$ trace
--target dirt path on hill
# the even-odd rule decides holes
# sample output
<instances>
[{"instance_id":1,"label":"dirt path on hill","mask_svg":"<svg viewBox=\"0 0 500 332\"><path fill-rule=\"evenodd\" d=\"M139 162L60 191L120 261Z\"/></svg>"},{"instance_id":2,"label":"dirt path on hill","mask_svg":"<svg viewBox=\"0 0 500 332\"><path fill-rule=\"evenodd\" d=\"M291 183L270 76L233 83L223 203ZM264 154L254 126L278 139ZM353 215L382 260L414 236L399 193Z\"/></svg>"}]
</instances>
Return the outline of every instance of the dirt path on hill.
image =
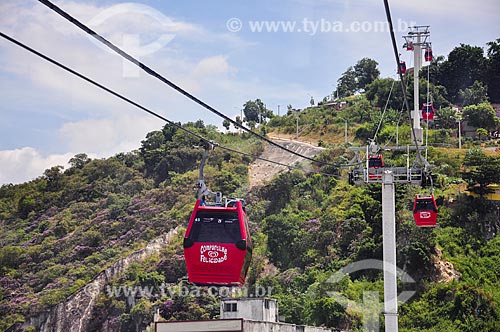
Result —
<instances>
[{"instance_id":1,"label":"dirt path on hill","mask_svg":"<svg viewBox=\"0 0 500 332\"><path fill-rule=\"evenodd\" d=\"M258 159L251 164L249 168L249 176L250 188L263 185L274 178L279 173L287 170L287 167L268 162ZM263 158L282 163L291 166L297 163L305 162L309 163L310 162L270 144L267 144L261 156ZM288 139L279 139L275 137L270 137L273 141L293 151L309 157L313 157L324 149L324 148L311 145L311 144Z\"/></svg>"}]
</instances>

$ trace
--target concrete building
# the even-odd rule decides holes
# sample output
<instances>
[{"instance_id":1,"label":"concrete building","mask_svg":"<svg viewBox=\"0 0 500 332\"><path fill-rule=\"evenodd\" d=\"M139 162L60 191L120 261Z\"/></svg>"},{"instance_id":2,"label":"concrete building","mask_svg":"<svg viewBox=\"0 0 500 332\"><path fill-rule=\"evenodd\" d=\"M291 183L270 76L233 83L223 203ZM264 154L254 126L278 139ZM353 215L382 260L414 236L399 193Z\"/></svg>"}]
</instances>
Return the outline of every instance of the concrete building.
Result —
<instances>
[{"instance_id":1,"label":"concrete building","mask_svg":"<svg viewBox=\"0 0 500 332\"><path fill-rule=\"evenodd\" d=\"M276 299L264 298L240 298L238 299L228 298L226 299L222 299L220 305L220 315L221 319L226 319L241 318L245 319L269 322L278 322L278 305Z\"/></svg>"},{"instance_id":2,"label":"concrete building","mask_svg":"<svg viewBox=\"0 0 500 332\"><path fill-rule=\"evenodd\" d=\"M189 321L159 321L155 318L154 329L155 332L329 332L340 331L325 328L292 324L282 322L278 322L278 304L275 299L267 298L228 298L221 300L220 307L220 315L221 319L213 320Z\"/></svg>"}]
</instances>

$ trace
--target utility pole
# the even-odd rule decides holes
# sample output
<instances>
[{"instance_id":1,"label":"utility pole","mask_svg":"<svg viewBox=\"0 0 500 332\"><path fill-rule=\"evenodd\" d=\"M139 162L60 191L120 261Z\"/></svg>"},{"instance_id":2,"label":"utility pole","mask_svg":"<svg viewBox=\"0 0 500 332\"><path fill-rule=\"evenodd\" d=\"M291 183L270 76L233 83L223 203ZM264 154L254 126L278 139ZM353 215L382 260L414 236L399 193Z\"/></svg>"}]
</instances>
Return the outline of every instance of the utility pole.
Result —
<instances>
[{"instance_id":1,"label":"utility pole","mask_svg":"<svg viewBox=\"0 0 500 332\"><path fill-rule=\"evenodd\" d=\"M419 96L419 72L422 66L422 49L430 49L430 42L428 42L430 35L429 26L415 26L410 28L408 35L403 37L405 41L404 47L409 51L413 51L414 53L414 109L412 113L413 125L415 136L414 137L419 145L423 145L423 130L420 123L421 115Z\"/></svg>"},{"instance_id":2,"label":"utility pole","mask_svg":"<svg viewBox=\"0 0 500 332\"><path fill-rule=\"evenodd\" d=\"M299 133L299 128L298 130L299 122L299 112L297 109L296 116L296 139L298 139Z\"/></svg>"},{"instance_id":3,"label":"utility pole","mask_svg":"<svg viewBox=\"0 0 500 332\"><path fill-rule=\"evenodd\" d=\"M459 145L459 149L463 148L462 147L461 142L461 121L462 121L461 119L457 119L458 125L458 131Z\"/></svg>"},{"instance_id":4,"label":"utility pole","mask_svg":"<svg viewBox=\"0 0 500 332\"><path fill-rule=\"evenodd\" d=\"M348 124L346 118L345 120L345 141L346 145L348 141Z\"/></svg>"},{"instance_id":5,"label":"utility pole","mask_svg":"<svg viewBox=\"0 0 500 332\"><path fill-rule=\"evenodd\" d=\"M281 122L281 118L279 118L278 134L278 138L279 138L280 132ZM280 106L279 104L277 105L278 109L278 117L280 117Z\"/></svg>"}]
</instances>

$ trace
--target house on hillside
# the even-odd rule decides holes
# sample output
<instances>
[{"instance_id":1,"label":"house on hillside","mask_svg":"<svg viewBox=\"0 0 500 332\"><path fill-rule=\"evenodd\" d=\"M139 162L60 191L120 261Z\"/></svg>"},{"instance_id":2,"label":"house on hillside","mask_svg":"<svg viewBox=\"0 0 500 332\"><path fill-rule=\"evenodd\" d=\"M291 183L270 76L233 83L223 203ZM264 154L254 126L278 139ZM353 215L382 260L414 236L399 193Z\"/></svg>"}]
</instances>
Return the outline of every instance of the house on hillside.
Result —
<instances>
[{"instance_id":1,"label":"house on hillside","mask_svg":"<svg viewBox=\"0 0 500 332\"><path fill-rule=\"evenodd\" d=\"M347 106L347 101L331 101L329 102L323 103L320 105L336 110L342 110L346 108Z\"/></svg>"},{"instance_id":2,"label":"house on hillside","mask_svg":"<svg viewBox=\"0 0 500 332\"><path fill-rule=\"evenodd\" d=\"M475 138L477 137L476 131L477 129L476 127L469 125L468 121L464 119L461 123L461 131L462 137ZM491 104L496 113L496 117L500 118L500 104L494 103ZM490 138L499 138L500 136L500 129L499 131L497 127L497 130L492 131L490 134ZM461 114L464 107L458 106L453 107L455 108L457 114Z\"/></svg>"}]
</instances>

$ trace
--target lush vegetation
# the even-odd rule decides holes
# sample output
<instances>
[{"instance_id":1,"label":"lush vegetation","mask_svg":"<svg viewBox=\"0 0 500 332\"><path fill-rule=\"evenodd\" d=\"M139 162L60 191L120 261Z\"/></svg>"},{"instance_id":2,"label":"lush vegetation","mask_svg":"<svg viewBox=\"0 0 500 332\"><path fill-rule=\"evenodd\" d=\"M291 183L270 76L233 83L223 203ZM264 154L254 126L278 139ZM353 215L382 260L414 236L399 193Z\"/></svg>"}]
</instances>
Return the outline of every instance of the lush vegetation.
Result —
<instances>
[{"instance_id":1,"label":"lush vegetation","mask_svg":"<svg viewBox=\"0 0 500 332\"><path fill-rule=\"evenodd\" d=\"M334 281L330 278L340 269L358 261L382 258L381 229L381 189L378 185L352 186L347 183L345 170L335 165L346 164L353 156L344 143L345 127L348 123L348 141L363 145L376 134L379 143L411 144L409 122L400 112L402 97L398 89L399 83L379 76L375 60L363 59L346 72L336 91L354 95L338 100L347 106L339 111L328 105L328 100L299 112L290 105L287 114L280 117L273 115L259 98L244 104L245 119L237 119L262 133L295 134L298 116L300 137L327 147L317 158L330 164L322 167L314 165L311 173L298 169L280 175L262 187L248 191L248 166L253 158L218 148L211 152L205 171L206 181L212 190L246 198L255 250L247 282L250 291L262 286L279 300L281 313L287 322L329 326L359 331L367 319L360 307L367 291L374 293L373 303L382 302L383 286L381 271L375 269L359 271ZM100 160L79 153L70 160L71 168L52 167L30 183L0 186L0 331L50 308L84 286L107 267L175 227L185 225L192 208L201 153L198 139L170 124L146 135L139 150ZM499 208L486 198L491 184L500 183L500 157L481 148L480 140L464 140L462 150L437 147L429 148L427 158L434 166L434 187L439 206L439 228L422 230L414 226L411 208L415 194L430 188L396 185L398 264L416 283L401 284L399 288L417 292L400 308L400 331L500 331L500 293L498 272L500 268ZM132 264L123 275L112 280L108 289L115 290L102 293L92 311L92 330L98 330L105 323L115 331L139 331L152 321L155 310L166 320L216 318L219 314L217 297L186 284L181 232L168 247L140 264ZM465 117L481 128L492 130L497 121L487 100L497 98L491 91L491 77L498 77L498 40L488 45L488 58L468 65L478 67L463 87L456 82L464 82L453 69L465 55L479 57L479 50L462 44L446 60L438 58L429 87L438 110L439 128L429 128L428 143L457 146L455 112L450 106L462 98ZM227 147L255 155L262 153L263 143L246 134L222 133L198 120L183 127ZM406 164L405 153L383 152L388 165ZM387 111L382 111L394 82ZM422 78L420 91L426 91L427 81Z\"/></svg>"},{"instance_id":2,"label":"lush vegetation","mask_svg":"<svg viewBox=\"0 0 500 332\"><path fill-rule=\"evenodd\" d=\"M28 183L17 185L5 185L0 188L0 247L0 331L17 321L22 321L24 315L38 313L58 303L93 279L98 273L118 259L142 247L152 239L183 223L190 212L198 177L198 168L202 150L198 146L200 140L168 124L163 129L149 133L138 151L120 154L108 159L91 160L84 154L77 155L70 160L71 168L64 170L58 166L46 170L42 176ZM251 158L215 148L204 171L212 189L229 194L236 194L245 189L247 182L247 166ZM251 138L219 134L215 128L199 122L184 125L185 128L232 148L251 154L259 154L262 145Z\"/></svg>"}]
</instances>

